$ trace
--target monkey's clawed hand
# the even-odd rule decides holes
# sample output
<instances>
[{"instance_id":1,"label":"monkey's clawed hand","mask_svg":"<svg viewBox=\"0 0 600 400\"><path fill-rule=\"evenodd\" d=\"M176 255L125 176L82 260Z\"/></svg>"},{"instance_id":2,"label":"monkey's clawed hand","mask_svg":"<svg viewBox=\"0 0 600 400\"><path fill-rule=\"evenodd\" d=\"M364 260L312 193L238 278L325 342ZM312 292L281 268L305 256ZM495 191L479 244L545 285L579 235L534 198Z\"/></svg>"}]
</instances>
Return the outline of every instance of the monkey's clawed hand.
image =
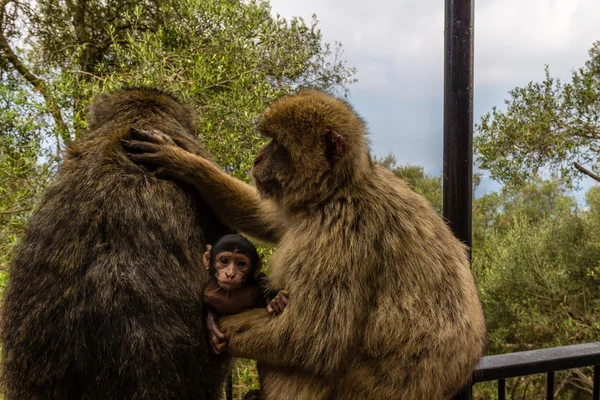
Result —
<instances>
[{"instance_id":1,"label":"monkey's clawed hand","mask_svg":"<svg viewBox=\"0 0 600 400\"><path fill-rule=\"evenodd\" d=\"M212 312L208 312L206 320L206 326L208 333L210 345L213 352L218 355L223 352L227 345L227 341L224 334L220 330L214 314Z\"/></svg>"},{"instance_id":2,"label":"monkey's clawed hand","mask_svg":"<svg viewBox=\"0 0 600 400\"><path fill-rule=\"evenodd\" d=\"M167 178L170 178L185 182L187 177L186 168L193 164L193 160L200 160L201 158L185 150L180 144L175 142L171 137L158 131L151 131L139 130L132 127L130 131L131 140L122 139L121 143L126 152L128 157L135 163L152 167L156 175Z\"/></svg>"},{"instance_id":3,"label":"monkey's clawed hand","mask_svg":"<svg viewBox=\"0 0 600 400\"><path fill-rule=\"evenodd\" d=\"M289 299L289 292L284 290L280 290L273 299L268 302L267 307L267 311L273 315L277 315L283 312L284 309L288 303Z\"/></svg>"}]
</instances>

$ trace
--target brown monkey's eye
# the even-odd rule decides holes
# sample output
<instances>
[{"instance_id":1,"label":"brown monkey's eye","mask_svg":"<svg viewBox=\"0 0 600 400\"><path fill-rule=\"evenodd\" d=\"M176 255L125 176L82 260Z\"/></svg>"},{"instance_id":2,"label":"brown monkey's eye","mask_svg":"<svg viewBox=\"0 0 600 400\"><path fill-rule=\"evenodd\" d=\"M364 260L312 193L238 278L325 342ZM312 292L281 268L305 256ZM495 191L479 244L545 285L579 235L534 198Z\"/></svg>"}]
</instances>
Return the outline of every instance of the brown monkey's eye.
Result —
<instances>
[{"instance_id":1,"label":"brown monkey's eye","mask_svg":"<svg viewBox=\"0 0 600 400\"><path fill-rule=\"evenodd\" d=\"M248 265L247 264L245 261L238 261L237 265L238 267L243 269L244 268Z\"/></svg>"},{"instance_id":2,"label":"brown monkey's eye","mask_svg":"<svg viewBox=\"0 0 600 400\"><path fill-rule=\"evenodd\" d=\"M220 258L219 262L222 264L228 264L228 259L224 257L223 257L221 258Z\"/></svg>"}]
</instances>

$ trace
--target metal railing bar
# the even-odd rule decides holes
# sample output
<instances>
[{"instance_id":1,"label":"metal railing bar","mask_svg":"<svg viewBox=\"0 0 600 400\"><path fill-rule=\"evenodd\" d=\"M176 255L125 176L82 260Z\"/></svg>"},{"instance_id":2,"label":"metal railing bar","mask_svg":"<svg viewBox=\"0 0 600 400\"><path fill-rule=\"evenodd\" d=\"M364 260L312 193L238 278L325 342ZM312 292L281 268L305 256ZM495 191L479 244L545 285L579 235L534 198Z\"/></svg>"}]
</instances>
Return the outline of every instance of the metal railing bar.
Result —
<instances>
[{"instance_id":1,"label":"metal railing bar","mask_svg":"<svg viewBox=\"0 0 600 400\"><path fill-rule=\"evenodd\" d=\"M225 394L226 400L232 400L233 396L232 388L233 390L232 374L229 374L227 378L226 383Z\"/></svg>"},{"instance_id":2,"label":"metal railing bar","mask_svg":"<svg viewBox=\"0 0 600 400\"><path fill-rule=\"evenodd\" d=\"M473 385L469 384L453 397L453 400L472 400L472 386Z\"/></svg>"},{"instance_id":3,"label":"metal railing bar","mask_svg":"<svg viewBox=\"0 0 600 400\"><path fill-rule=\"evenodd\" d=\"M505 379L499 379L498 382L498 400L506 400L506 383Z\"/></svg>"},{"instance_id":4,"label":"metal railing bar","mask_svg":"<svg viewBox=\"0 0 600 400\"><path fill-rule=\"evenodd\" d=\"M547 378L546 385L546 400L553 400L554 398L554 386L555 376L554 371L550 371L552 372L548 372L546 378Z\"/></svg>"},{"instance_id":5,"label":"metal railing bar","mask_svg":"<svg viewBox=\"0 0 600 400\"><path fill-rule=\"evenodd\" d=\"M600 365L596 365L594 366L593 385L593 400L600 400Z\"/></svg>"},{"instance_id":6,"label":"metal railing bar","mask_svg":"<svg viewBox=\"0 0 600 400\"><path fill-rule=\"evenodd\" d=\"M596 365L600 365L600 342L594 342L583 344L573 345L543 349L505 354L483 357L479 364L473 378L474 383L520 376L529 375Z\"/></svg>"},{"instance_id":7,"label":"metal railing bar","mask_svg":"<svg viewBox=\"0 0 600 400\"><path fill-rule=\"evenodd\" d=\"M498 400L505 400L506 398L506 383L505 379L499 379L498 382Z\"/></svg>"}]
</instances>

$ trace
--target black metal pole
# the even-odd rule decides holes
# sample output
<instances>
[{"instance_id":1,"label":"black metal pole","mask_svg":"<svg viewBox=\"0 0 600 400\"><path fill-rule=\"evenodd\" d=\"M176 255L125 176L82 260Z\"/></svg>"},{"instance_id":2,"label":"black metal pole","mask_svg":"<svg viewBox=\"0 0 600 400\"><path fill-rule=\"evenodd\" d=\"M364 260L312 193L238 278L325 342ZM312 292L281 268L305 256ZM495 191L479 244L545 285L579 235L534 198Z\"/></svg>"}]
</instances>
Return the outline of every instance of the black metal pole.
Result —
<instances>
[{"instance_id":1,"label":"black metal pole","mask_svg":"<svg viewBox=\"0 0 600 400\"><path fill-rule=\"evenodd\" d=\"M233 389L232 391L233 385L232 378L232 374L230 373L227 378L226 382L226 386L225 395L226 400L232 400L233 398Z\"/></svg>"},{"instance_id":2,"label":"black metal pole","mask_svg":"<svg viewBox=\"0 0 600 400\"><path fill-rule=\"evenodd\" d=\"M473 58L474 36L474 0L445 0L444 103L444 151L443 174L443 214L454 234L470 248L472 244L472 164L473 160L472 149L473 127Z\"/></svg>"},{"instance_id":3,"label":"black metal pole","mask_svg":"<svg viewBox=\"0 0 600 400\"><path fill-rule=\"evenodd\" d=\"M593 395L592 399L595 400L600 400L600 365L596 365L594 366L593 385Z\"/></svg>"},{"instance_id":4,"label":"black metal pole","mask_svg":"<svg viewBox=\"0 0 600 400\"><path fill-rule=\"evenodd\" d=\"M473 398L471 385L467 385L466 387L462 389L459 393L454 396L452 400L472 400Z\"/></svg>"}]
</instances>

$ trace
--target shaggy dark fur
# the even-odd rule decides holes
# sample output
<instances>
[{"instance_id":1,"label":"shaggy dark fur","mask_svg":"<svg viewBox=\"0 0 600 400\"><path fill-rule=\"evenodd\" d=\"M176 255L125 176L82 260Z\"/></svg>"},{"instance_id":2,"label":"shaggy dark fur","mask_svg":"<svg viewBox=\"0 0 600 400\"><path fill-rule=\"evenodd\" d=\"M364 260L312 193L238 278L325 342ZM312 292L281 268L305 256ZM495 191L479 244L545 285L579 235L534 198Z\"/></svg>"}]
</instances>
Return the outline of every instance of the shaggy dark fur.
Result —
<instances>
[{"instance_id":1,"label":"shaggy dark fur","mask_svg":"<svg viewBox=\"0 0 600 400\"><path fill-rule=\"evenodd\" d=\"M2 321L3 382L7 400L68 399L218 399L226 373L228 359L211 354L205 332L202 304L202 287L209 277L201 262L205 246L230 231L186 185L155 178L148 170L132 163L122 151L120 139L129 137L129 127L158 128L168 133L180 146L197 155L208 156L195 136L192 113L171 96L155 90L130 89L99 97L91 107L90 133L69 147L57 178L31 219L12 263L9 283L5 296Z\"/></svg>"}]
</instances>

